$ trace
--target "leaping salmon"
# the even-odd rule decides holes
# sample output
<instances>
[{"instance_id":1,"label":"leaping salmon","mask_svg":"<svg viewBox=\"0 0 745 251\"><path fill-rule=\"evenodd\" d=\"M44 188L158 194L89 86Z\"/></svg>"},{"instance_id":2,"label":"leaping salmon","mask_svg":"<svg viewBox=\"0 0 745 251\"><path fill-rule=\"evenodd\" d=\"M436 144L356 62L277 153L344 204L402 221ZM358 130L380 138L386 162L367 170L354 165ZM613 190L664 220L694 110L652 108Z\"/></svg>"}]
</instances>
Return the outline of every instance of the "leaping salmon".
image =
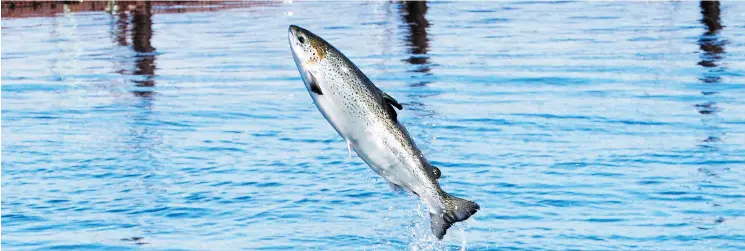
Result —
<instances>
[{"instance_id":1,"label":"leaping salmon","mask_svg":"<svg viewBox=\"0 0 745 251\"><path fill-rule=\"evenodd\" d=\"M398 119L396 109L400 110L404 107L392 97L375 86L362 71L343 54L329 43L312 32L292 24L289 28L288 38L293 57L303 81L313 101L322 114L346 142L350 153L352 149L379 175L386 179L394 189L408 191L418 196L428 207L430 213L432 233L440 240L454 223L466 220L481 208L477 203L451 195L442 190L437 180L441 174L440 170L428 162Z\"/></svg>"}]
</instances>

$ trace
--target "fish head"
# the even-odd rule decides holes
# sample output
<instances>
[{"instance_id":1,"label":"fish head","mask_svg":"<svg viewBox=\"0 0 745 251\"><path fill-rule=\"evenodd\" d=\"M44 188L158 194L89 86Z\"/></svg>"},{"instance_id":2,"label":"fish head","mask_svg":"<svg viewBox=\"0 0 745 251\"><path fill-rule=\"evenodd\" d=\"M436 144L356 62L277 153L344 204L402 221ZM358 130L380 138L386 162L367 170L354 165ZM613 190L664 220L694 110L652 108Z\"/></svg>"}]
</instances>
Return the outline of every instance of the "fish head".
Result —
<instances>
[{"instance_id":1,"label":"fish head","mask_svg":"<svg viewBox=\"0 0 745 251\"><path fill-rule=\"evenodd\" d=\"M327 89L324 86L326 72L323 67L324 60L328 60L329 52L334 49L329 43L317 35L301 27L294 25L290 25L288 32L288 38L294 60L297 66L301 76L309 91L318 95L323 95L322 89Z\"/></svg>"},{"instance_id":2,"label":"fish head","mask_svg":"<svg viewBox=\"0 0 745 251\"><path fill-rule=\"evenodd\" d=\"M320 37L309 31L301 27L294 25L290 25L288 32L288 38L292 53L297 65L305 69L312 68L315 66L320 64L324 59L328 50L328 43Z\"/></svg>"}]
</instances>

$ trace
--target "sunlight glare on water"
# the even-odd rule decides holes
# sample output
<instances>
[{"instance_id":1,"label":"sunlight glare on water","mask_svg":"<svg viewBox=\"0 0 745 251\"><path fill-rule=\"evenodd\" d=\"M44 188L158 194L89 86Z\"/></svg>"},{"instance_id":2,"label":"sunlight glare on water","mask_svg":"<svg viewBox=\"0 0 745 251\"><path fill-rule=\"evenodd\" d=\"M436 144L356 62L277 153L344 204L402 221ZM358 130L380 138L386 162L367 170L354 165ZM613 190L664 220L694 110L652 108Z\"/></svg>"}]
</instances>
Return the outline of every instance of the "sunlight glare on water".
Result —
<instances>
[{"instance_id":1,"label":"sunlight glare on water","mask_svg":"<svg viewBox=\"0 0 745 251\"><path fill-rule=\"evenodd\" d=\"M112 13L101 10L83 11L77 4L55 14L19 16L3 3L2 42L2 250L285 250L289 249L348 250L745 250L745 225L745 4L732 2L718 4L683 1L667 2L355 2L275 1L192 5L138 4L136 8L121 6ZM376 85L405 105L398 116L429 160L443 171L440 183L447 192L479 202L481 210L468 221L456 224L440 242L432 236L427 208L414 196L395 192L355 155L348 159L346 145L312 103L290 54L286 31L294 23L320 35L348 56Z\"/></svg>"}]
</instances>

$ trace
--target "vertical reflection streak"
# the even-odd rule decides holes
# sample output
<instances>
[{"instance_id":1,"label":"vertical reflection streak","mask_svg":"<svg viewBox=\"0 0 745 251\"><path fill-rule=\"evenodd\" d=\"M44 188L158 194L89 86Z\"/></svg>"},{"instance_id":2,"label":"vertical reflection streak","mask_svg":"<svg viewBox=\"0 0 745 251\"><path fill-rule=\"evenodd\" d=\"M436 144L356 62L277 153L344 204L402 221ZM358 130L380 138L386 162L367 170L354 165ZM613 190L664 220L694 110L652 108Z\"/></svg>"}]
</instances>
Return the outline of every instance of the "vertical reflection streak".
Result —
<instances>
[{"instance_id":1,"label":"vertical reflection streak","mask_svg":"<svg viewBox=\"0 0 745 251\"><path fill-rule=\"evenodd\" d=\"M152 7L150 2L145 2L144 6L140 6L134 11L132 21L133 26L132 35L132 47L137 54L136 57L136 67L134 73L134 75L144 76L144 79L134 80L134 81L138 87L151 87L155 86L154 76L155 66L155 55L152 53L156 50L151 46L152 32ZM152 91L147 91L133 91L133 95L144 97L152 97Z\"/></svg>"},{"instance_id":2,"label":"vertical reflection streak","mask_svg":"<svg viewBox=\"0 0 745 251\"><path fill-rule=\"evenodd\" d=\"M401 13L404 20L408 26L408 33L406 37L409 47L409 51L412 55L407 60L410 64L420 66L414 72L429 73L430 70L428 62L429 57L427 55L429 47L429 43L427 35L427 28L429 27L429 23L425 16L428 7L426 1L414 1L402 3L402 9Z\"/></svg>"},{"instance_id":3,"label":"vertical reflection streak","mask_svg":"<svg viewBox=\"0 0 745 251\"><path fill-rule=\"evenodd\" d=\"M142 185L141 189L135 189L138 200L132 201L133 207L146 208L158 206L159 197L165 190L157 180L157 168L160 166L157 147L162 144L162 133L153 119L153 92L151 88L155 86L156 51L151 42L153 35L153 11L151 2L117 2L118 9L123 11L118 13L113 42L119 46L132 48L134 55L129 54L123 58L134 58L133 62L127 60L125 65L132 65L128 67L124 67L118 72L128 78L136 88L130 92L137 98L137 102L133 105L135 108L125 143L132 155L125 164L132 168L126 171L138 174L140 179L131 181L138 187ZM139 245L147 244L143 239L157 238L154 233L157 225L150 217L134 216L132 220L138 225L137 231L146 237L134 237L121 239L123 241L132 241Z\"/></svg>"},{"instance_id":4,"label":"vertical reflection streak","mask_svg":"<svg viewBox=\"0 0 745 251\"><path fill-rule=\"evenodd\" d=\"M699 79L702 83L709 84L716 84L721 82L721 73L724 68L720 66L720 62L724 57L725 52L724 47L725 41L720 37L719 33L724 26L721 24L720 13L720 3L717 1L701 1L700 5L702 16L701 22L705 25L706 31L699 37L698 44L701 51L700 58L698 65L702 66L706 70ZM720 111L715 102L710 101L694 105L700 114L705 115L714 115ZM716 142L721 139L713 134L703 141L708 142ZM716 95L719 92L703 90L702 93L705 96Z\"/></svg>"},{"instance_id":5,"label":"vertical reflection streak","mask_svg":"<svg viewBox=\"0 0 745 251\"><path fill-rule=\"evenodd\" d=\"M411 2L399 2L399 12L404 23L406 23L406 32L404 39L408 48L409 56L405 61L416 68L408 72L414 73L413 78L419 78L423 76L428 76L432 75L430 65L428 53L429 49L429 40L427 30L430 24L426 18L426 14L428 7L426 1L415 1ZM423 94L411 94L412 99L408 105L413 110L420 111L424 111L425 107L423 103L417 101L417 98L434 94L421 95ZM425 79L421 81L415 81L407 85L410 87L423 87L432 82ZM422 115L426 116L434 115L430 112Z\"/></svg>"},{"instance_id":6,"label":"vertical reflection streak","mask_svg":"<svg viewBox=\"0 0 745 251\"><path fill-rule=\"evenodd\" d=\"M130 44L128 44L126 36L129 23L129 18L126 12L121 12L118 16L116 23L115 39L118 45L121 46L127 46Z\"/></svg>"},{"instance_id":7,"label":"vertical reflection streak","mask_svg":"<svg viewBox=\"0 0 745 251\"><path fill-rule=\"evenodd\" d=\"M699 37L698 44L701 51L699 65L705 70L699 80L708 87L722 82L721 75L724 69L721 65L721 60L724 58L725 52L724 46L726 42L719 34L724 27L721 23L720 14L720 3L717 1L701 1L700 5L702 17L701 22L705 25L706 29L704 33ZM718 149L715 144L720 142L723 134L715 124L717 120L716 114L720 111L715 101L708 101L700 104L695 104L695 106L703 117L702 121L709 131L707 138L703 139L700 146L704 148L707 153L712 153L709 158L719 158ZM700 167L698 171L707 177L717 177L717 165ZM725 221L723 217L719 216L710 221L706 219L703 226L697 228L704 230L712 229L712 227ZM707 90L702 90L701 93L706 97L710 98L717 94L717 91ZM718 204L713 203L716 208ZM710 180L705 182L710 183Z\"/></svg>"},{"instance_id":8,"label":"vertical reflection streak","mask_svg":"<svg viewBox=\"0 0 745 251\"><path fill-rule=\"evenodd\" d=\"M417 117L425 119L421 122L426 123L426 118L432 118L436 113L426 107L422 99L423 98L440 94L436 92L428 92L420 88L426 88L431 82L431 69L430 58L428 54L430 47L427 29L431 26L426 17L428 6L426 1L409 1L405 2L399 2L399 14L402 20L405 24L406 32L403 39L407 46L408 56L404 61L411 65L413 69L407 71L407 75L414 79L414 81L408 82L407 86L411 88L408 95L409 101L406 105L407 109L414 111ZM429 151L427 146L431 145L431 136L426 135L415 135L421 142L422 151Z\"/></svg>"}]
</instances>

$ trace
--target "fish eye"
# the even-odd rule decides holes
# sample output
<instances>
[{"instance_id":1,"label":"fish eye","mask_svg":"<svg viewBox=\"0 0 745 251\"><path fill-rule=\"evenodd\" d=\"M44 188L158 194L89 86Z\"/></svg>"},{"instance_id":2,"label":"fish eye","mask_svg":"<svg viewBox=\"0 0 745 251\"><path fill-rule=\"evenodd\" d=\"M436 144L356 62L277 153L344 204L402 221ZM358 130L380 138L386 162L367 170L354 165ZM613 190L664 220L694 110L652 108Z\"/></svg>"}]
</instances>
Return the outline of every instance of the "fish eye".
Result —
<instances>
[{"instance_id":1,"label":"fish eye","mask_svg":"<svg viewBox=\"0 0 745 251\"><path fill-rule=\"evenodd\" d=\"M302 36L298 36L298 39L301 44L304 44L305 40Z\"/></svg>"}]
</instances>

